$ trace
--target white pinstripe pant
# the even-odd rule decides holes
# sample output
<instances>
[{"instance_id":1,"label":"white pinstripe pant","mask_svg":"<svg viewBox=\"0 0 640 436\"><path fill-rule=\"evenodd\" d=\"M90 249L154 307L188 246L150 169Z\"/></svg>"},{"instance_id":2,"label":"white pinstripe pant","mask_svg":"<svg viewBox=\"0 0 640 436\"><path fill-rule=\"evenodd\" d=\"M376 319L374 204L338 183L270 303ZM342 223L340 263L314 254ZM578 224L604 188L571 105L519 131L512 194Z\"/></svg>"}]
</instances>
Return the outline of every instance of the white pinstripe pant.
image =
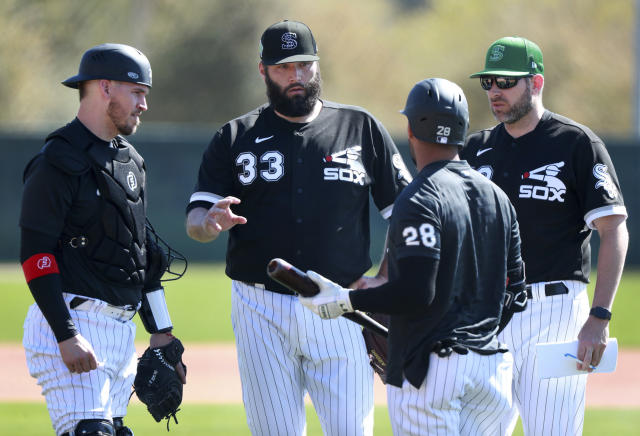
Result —
<instances>
[{"instance_id":1,"label":"white pinstripe pant","mask_svg":"<svg viewBox=\"0 0 640 436\"><path fill-rule=\"evenodd\" d=\"M521 313L516 313L498 339L506 343L514 354L513 405L511 413L503 423L503 427L511 434L517 422L518 411L521 417L525 436L558 436L581 435L583 426L587 375L583 375L546 379L538 379L535 347L536 343L574 341L586 321L590 308L585 284L577 281L563 281L569 290L568 294L546 297L544 291L544 283L537 283L532 285L533 298L529 300L527 309Z\"/></svg>"},{"instance_id":2,"label":"white pinstripe pant","mask_svg":"<svg viewBox=\"0 0 640 436\"><path fill-rule=\"evenodd\" d=\"M304 396L308 391L326 435L344 436L373 435L373 374L365 348L360 326L343 318L324 320L303 307L295 296L278 294L237 281L232 281L232 320L236 341L244 404L249 427L253 435L306 435Z\"/></svg>"},{"instance_id":3,"label":"white pinstripe pant","mask_svg":"<svg viewBox=\"0 0 640 436\"><path fill-rule=\"evenodd\" d=\"M121 322L100 313L70 310L71 317L80 333L93 346L98 362L103 363L95 370L83 374L70 373L61 358L57 342L52 331L37 305L33 303L30 307L24 323L24 335L23 340L29 372L42 388L54 430L58 434L73 430L78 421L86 419L109 419L125 416L133 382L136 371L137 359L134 343L136 327L132 321ZM74 295L64 294L67 305Z\"/></svg>"},{"instance_id":4,"label":"white pinstripe pant","mask_svg":"<svg viewBox=\"0 0 640 436\"><path fill-rule=\"evenodd\" d=\"M499 432L500 419L509 411L511 403L511 383L513 358L510 353L498 353L491 355L480 355L473 352L463 355L455 353L443 358L434 353L430 353L429 369L426 378L418 390L405 379L401 388L387 384L388 404L393 433L396 436L440 435L444 436L465 435L495 436L503 434Z\"/></svg>"}]
</instances>

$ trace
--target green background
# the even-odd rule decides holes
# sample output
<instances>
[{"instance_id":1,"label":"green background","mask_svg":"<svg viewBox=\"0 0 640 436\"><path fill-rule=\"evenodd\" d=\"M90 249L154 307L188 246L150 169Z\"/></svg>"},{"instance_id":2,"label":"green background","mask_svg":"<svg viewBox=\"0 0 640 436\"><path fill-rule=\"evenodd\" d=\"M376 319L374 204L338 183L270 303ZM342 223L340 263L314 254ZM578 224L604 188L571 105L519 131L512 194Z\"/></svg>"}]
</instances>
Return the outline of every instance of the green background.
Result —
<instances>
[{"instance_id":1,"label":"green background","mask_svg":"<svg viewBox=\"0 0 640 436\"><path fill-rule=\"evenodd\" d=\"M165 283L166 292L176 335L186 342L212 343L233 341L230 317L230 281L224 274L223 264L195 264L190 266L185 277L177 281ZM179 415L179 424L172 423L170 435L249 435L242 405L219 405L185 404ZM32 299L17 264L2 264L0 268L0 285L5 297L0 320L0 342L17 343L21 340L23 319ZM610 336L618 338L621 347L640 347L638 312L640 308L635 293L640 287L640 271L625 271L613 308L614 317L611 326ZM0 403L0 420L2 424L2 434L22 436L52 434L45 403ZM636 409L588 409L585 418L584 435L637 435L640 427L640 411ZM131 405L126 421L138 436L165 433L165 425L155 423L140 404ZM386 407L377 405L375 412L375 435L391 435L391 429ZM322 435L320 425L311 407L307 407L308 435ZM139 327L138 340L145 340L146 333L135 317ZM519 423L515 435L523 435ZM588 289L591 294L594 279Z\"/></svg>"},{"instance_id":2,"label":"green background","mask_svg":"<svg viewBox=\"0 0 640 436\"><path fill-rule=\"evenodd\" d=\"M165 291L173 324L175 328L174 333L186 342L234 342L230 318L231 292L229 279L225 276L223 264L194 264L189 266L186 274L182 279L165 283ZM22 323L28 307L33 301L18 265L6 264L0 267L0 287L5 295L2 311L4 315L0 321L0 342L20 342L22 335ZM613 318L610 327L610 337L617 337L621 347L640 347L640 322L638 318L640 311L640 302L637 293L640 288L640 271L630 270L624 272L612 310ZM145 332L136 316L140 341ZM591 298L596 277L592 277L588 290Z\"/></svg>"}]
</instances>

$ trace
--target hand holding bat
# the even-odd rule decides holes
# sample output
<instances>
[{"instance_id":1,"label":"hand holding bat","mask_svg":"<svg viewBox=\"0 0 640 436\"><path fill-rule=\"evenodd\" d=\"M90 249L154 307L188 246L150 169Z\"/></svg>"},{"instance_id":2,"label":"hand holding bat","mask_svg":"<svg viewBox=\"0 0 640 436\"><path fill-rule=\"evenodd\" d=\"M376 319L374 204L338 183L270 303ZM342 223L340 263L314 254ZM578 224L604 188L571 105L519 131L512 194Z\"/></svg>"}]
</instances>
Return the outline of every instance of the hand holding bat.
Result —
<instances>
[{"instance_id":1,"label":"hand holding bat","mask_svg":"<svg viewBox=\"0 0 640 436\"><path fill-rule=\"evenodd\" d=\"M282 259L276 258L270 261L267 266L267 274L274 280L291 290L304 297L312 297L316 295L321 291L318 285L305 273ZM345 313L343 316L367 328L384 337L388 337L388 330L383 326L362 312L356 311L351 313Z\"/></svg>"}]
</instances>

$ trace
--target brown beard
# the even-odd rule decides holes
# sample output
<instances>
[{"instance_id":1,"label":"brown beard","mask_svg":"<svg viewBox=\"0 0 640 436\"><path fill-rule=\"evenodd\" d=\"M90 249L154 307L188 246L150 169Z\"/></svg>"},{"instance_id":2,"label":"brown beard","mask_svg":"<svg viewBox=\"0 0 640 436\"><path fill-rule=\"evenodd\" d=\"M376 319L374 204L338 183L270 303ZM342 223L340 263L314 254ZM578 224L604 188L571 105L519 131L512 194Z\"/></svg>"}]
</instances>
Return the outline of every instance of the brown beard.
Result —
<instances>
[{"instance_id":1,"label":"brown beard","mask_svg":"<svg viewBox=\"0 0 640 436\"><path fill-rule=\"evenodd\" d=\"M267 67L265 69L265 80L268 98L270 103L277 112L288 117L296 117L308 115L313 109L321 93L321 77L319 69L313 78L305 85L298 83L292 84L283 89L270 78ZM296 95L292 97L287 97L286 92L293 87L304 87L304 95Z\"/></svg>"},{"instance_id":2,"label":"brown beard","mask_svg":"<svg viewBox=\"0 0 640 436\"><path fill-rule=\"evenodd\" d=\"M110 101L107 109L107 113L109 117L118 130L118 133L126 136L135 133L136 130L139 123L139 121L132 125L127 123L128 118L133 114L131 113L126 113L122 106L119 102L114 101Z\"/></svg>"},{"instance_id":3,"label":"brown beard","mask_svg":"<svg viewBox=\"0 0 640 436\"><path fill-rule=\"evenodd\" d=\"M515 102L509 111L504 114L502 122L506 124L512 124L518 121L528 114L532 110L533 106L533 102L531 96L531 83L528 79L524 79L526 84L526 88L524 92L520 98ZM492 107L492 111L495 117L496 116L495 112Z\"/></svg>"}]
</instances>

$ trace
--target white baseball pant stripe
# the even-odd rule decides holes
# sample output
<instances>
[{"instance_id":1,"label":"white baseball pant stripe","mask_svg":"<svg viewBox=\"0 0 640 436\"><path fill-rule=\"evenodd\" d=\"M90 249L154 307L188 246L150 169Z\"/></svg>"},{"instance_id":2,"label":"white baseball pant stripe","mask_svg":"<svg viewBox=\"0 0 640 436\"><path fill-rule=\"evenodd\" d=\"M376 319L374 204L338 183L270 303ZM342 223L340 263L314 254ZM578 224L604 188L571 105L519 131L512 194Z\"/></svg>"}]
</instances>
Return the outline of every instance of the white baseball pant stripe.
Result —
<instances>
[{"instance_id":1,"label":"white baseball pant stripe","mask_svg":"<svg viewBox=\"0 0 640 436\"><path fill-rule=\"evenodd\" d=\"M490 436L505 435L499 431L501 418L510 411L511 403L512 355L508 353L498 353L491 355L480 355L473 352L463 355L455 353L443 358L431 352L427 376L419 389L404 380L402 388L387 384L388 405L393 434L399 436L440 435L444 436L463 435L475 435Z\"/></svg>"},{"instance_id":2,"label":"white baseball pant stripe","mask_svg":"<svg viewBox=\"0 0 640 436\"><path fill-rule=\"evenodd\" d=\"M528 301L528 307L524 312L515 314L503 332L499 335L499 339L507 344L514 354L513 407L503 426L511 434L517 422L518 412L521 416L525 436L556 436L581 435L583 426L587 376L583 375L546 379L540 379L537 375L537 365L535 347L536 343L574 341L588 317L590 307L586 290L586 284L576 281L562 281L570 291L566 294L546 297L544 289L546 283L536 283L532 285L533 298Z\"/></svg>"},{"instance_id":3,"label":"white baseball pant stripe","mask_svg":"<svg viewBox=\"0 0 640 436\"><path fill-rule=\"evenodd\" d=\"M232 281L232 321L236 342L243 397L249 427L253 435L306 435L304 395L308 392L317 413L325 435L345 436L373 435L373 374L366 351L360 326L343 318L324 320L303 307L295 296L279 294L238 281Z\"/></svg>"},{"instance_id":4,"label":"white baseball pant stripe","mask_svg":"<svg viewBox=\"0 0 640 436\"><path fill-rule=\"evenodd\" d=\"M136 372L137 358L134 346L136 326L132 321L118 321L101 313L70 310L71 317L79 332L93 347L99 366L96 370L81 374L71 373L63 363L55 336L35 302L29 309L25 320L23 341L29 373L42 388L42 393L45 398L53 427L57 435L73 430L78 422L85 419L108 419L125 416L133 382ZM64 298L67 305L76 295L64 293Z\"/></svg>"}]
</instances>

